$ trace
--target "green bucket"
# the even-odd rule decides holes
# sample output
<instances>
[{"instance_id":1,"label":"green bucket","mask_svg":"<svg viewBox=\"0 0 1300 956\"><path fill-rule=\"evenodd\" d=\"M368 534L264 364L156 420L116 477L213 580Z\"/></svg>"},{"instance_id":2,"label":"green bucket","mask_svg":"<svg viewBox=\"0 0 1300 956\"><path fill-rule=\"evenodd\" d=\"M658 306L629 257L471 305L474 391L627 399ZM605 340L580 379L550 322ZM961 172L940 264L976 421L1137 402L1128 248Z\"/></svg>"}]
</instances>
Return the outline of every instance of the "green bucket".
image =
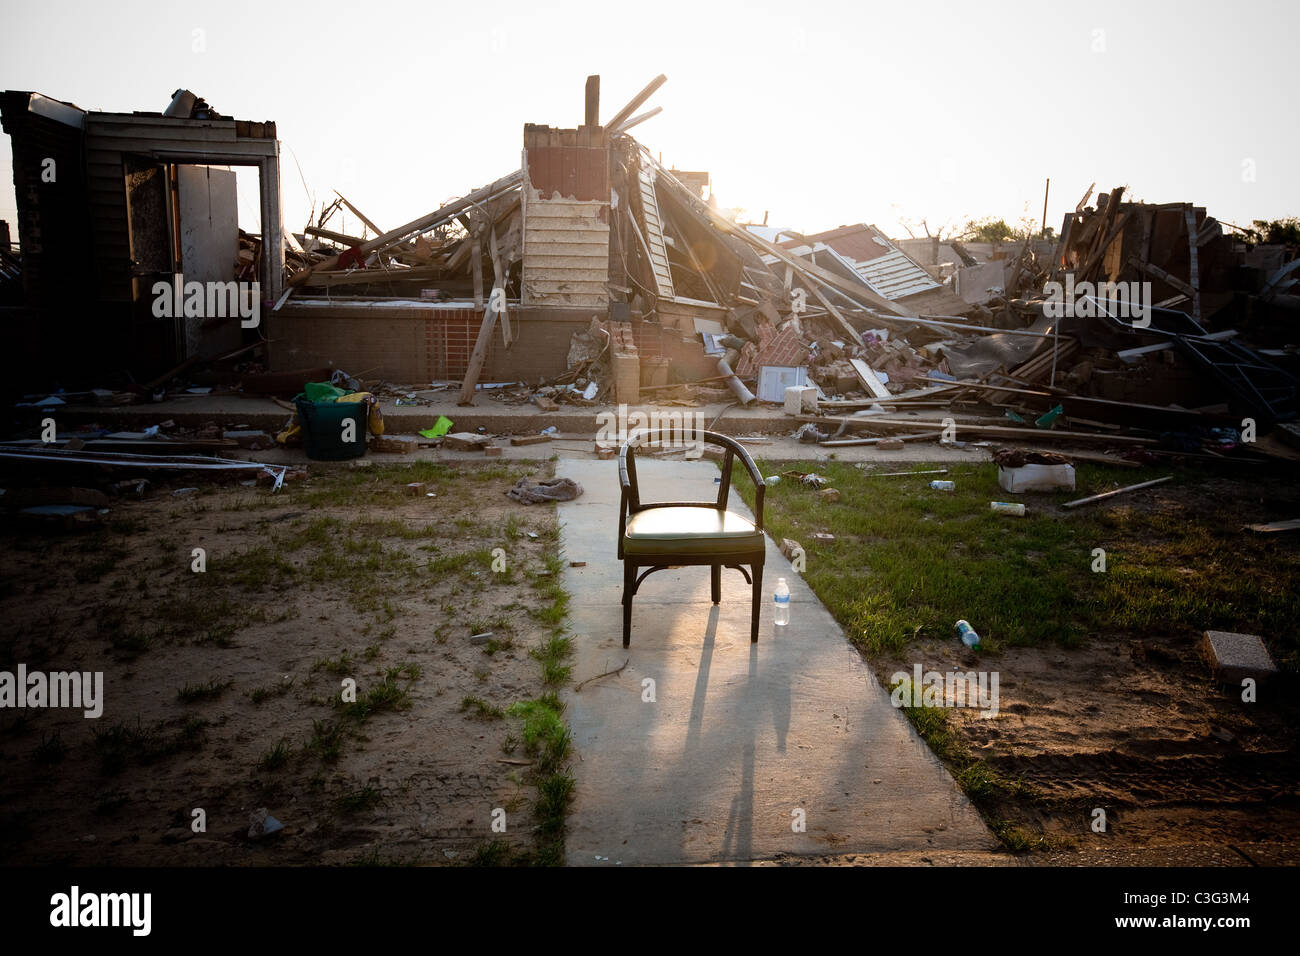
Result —
<instances>
[{"instance_id":1,"label":"green bucket","mask_svg":"<svg viewBox=\"0 0 1300 956\"><path fill-rule=\"evenodd\" d=\"M366 433L368 406L363 402L313 402L300 395L295 399L306 453L311 460L334 461L362 457L366 450Z\"/></svg>"}]
</instances>

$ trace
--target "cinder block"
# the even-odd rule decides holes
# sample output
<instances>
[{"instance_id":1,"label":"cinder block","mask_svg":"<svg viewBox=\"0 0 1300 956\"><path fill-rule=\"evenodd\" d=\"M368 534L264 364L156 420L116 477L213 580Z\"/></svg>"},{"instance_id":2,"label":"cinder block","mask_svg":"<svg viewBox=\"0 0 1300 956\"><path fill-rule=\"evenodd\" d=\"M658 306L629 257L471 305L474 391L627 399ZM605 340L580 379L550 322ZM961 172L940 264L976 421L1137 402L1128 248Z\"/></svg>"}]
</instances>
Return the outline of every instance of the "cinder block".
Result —
<instances>
[{"instance_id":1,"label":"cinder block","mask_svg":"<svg viewBox=\"0 0 1300 956\"><path fill-rule=\"evenodd\" d=\"M640 403L640 356L634 351L622 351L613 353L612 362L615 385L616 401L621 404L635 405Z\"/></svg>"},{"instance_id":2,"label":"cinder block","mask_svg":"<svg viewBox=\"0 0 1300 956\"><path fill-rule=\"evenodd\" d=\"M1278 670L1261 638L1255 635L1207 630L1204 634L1202 649L1213 670L1215 678L1225 683L1239 684L1244 678L1253 678L1260 684L1277 674Z\"/></svg>"}]
</instances>

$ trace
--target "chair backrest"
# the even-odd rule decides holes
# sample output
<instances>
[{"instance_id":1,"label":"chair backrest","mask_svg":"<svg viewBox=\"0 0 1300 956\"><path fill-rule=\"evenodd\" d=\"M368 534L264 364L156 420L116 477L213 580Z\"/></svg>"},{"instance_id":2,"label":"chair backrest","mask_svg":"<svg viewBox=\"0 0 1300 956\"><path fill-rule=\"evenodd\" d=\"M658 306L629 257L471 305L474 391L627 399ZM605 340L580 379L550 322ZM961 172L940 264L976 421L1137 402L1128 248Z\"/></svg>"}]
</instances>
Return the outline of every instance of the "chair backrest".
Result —
<instances>
[{"instance_id":1,"label":"chair backrest","mask_svg":"<svg viewBox=\"0 0 1300 956\"><path fill-rule=\"evenodd\" d=\"M725 511L728 502L734 459L739 458L755 487L755 516L757 529L763 529L763 505L766 486L760 472L749 453L740 443L725 435L703 430L687 430L681 432L651 428L635 429L619 449L619 475L623 498L621 514L634 514L644 508L669 505L714 507ZM695 501L641 503L635 461L637 446L664 442L699 441L724 448L722 472L717 498L714 503Z\"/></svg>"}]
</instances>

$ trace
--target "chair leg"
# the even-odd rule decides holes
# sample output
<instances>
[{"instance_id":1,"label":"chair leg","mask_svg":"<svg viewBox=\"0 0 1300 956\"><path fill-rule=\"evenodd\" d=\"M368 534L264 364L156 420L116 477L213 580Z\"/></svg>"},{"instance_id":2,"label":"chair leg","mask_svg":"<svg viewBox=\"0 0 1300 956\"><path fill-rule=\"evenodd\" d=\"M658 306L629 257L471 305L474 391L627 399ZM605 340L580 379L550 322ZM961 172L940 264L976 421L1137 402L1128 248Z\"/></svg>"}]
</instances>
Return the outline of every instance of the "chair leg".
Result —
<instances>
[{"instance_id":1,"label":"chair leg","mask_svg":"<svg viewBox=\"0 0 1300 956\"><path fill-rule=\"evenodd\" d=\"M637 569L635 564L625 559L624 564L623 607L623 618L622 647L627 648L630 643L630 635L633 592Z\"/></svg>"},{"instance_id":2,"label":"chair leg","mask_svg":"<svg viewBox=\"0 0 1300 956\"><path fill-rule=\"evenodd\" d=\"M721 579L722 565L716 564L711 566L711 595L713 604L719 604L721 599Z\"/></svg>"},{"instance_id":3,"label":"chair leg","mask_svg":"<svg viewBox=\"0 0 1300 956\"><path fill-rule=\"evenodd\" d=\"M762 589L763 567L763 562L756 562L751 567L753 582L751 634L751 643L757 643L758 639L760 615L763 595Z\"/></svg>"}]
</instances>

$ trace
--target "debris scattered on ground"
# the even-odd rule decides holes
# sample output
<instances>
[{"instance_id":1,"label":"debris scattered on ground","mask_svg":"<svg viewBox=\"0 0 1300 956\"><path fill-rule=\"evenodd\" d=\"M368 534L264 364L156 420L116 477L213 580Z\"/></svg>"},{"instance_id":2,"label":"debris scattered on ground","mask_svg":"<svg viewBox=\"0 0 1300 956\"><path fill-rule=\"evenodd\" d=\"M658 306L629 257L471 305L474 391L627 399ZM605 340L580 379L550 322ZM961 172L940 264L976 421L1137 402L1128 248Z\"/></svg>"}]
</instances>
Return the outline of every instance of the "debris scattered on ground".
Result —
<instances>
[{"instance_id":1,"label":"debris scattered on ground","mask_svg":"<svg viewBox=\"0 0 1300 956\"><path fill-rule=\"evenodd\" d=\"M270 815L267 809L263 807L250 812L249 822L248 837L254 840L260 840L272 835L284 829L284 825L274 817Z\"/></svg>"},{"instance_id":2,"label":"debris scattered on ground","mask_svg":"<svg viewBox=\"0 0 1300 956\"><path fill-rule=\"evenodd\" d=\"M583 488L578 482L568 478L558 478L533 481L527 478L521 478L506 494L511 498L524 504L532 504L574 500L583 493Z\"/></svg>"}]
</instances>

